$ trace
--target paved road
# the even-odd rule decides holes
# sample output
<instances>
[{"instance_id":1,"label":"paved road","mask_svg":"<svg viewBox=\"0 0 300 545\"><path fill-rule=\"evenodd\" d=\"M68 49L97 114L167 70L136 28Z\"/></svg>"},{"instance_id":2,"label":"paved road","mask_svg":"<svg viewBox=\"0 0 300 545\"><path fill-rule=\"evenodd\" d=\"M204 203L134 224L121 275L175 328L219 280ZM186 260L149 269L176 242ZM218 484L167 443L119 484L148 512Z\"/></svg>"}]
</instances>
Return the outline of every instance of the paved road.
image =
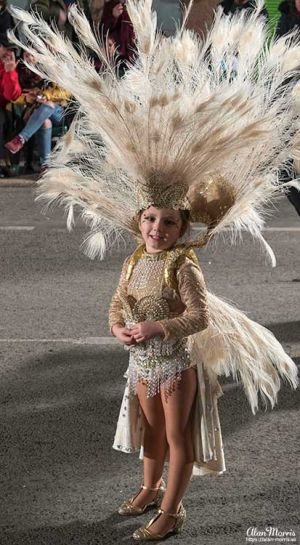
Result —
<instances>
[{"instance_id":1,"label":"paved road","mask_svg":"<svg viewBox=\"0 0 300 545\"><path fill-rule=\"evenodd\" d=\"M81 227L67 235L60 212L43 217L33 201L33 188L2 188L0 190L1 290L0 350L2 355L0 388L1 410L1 474L0 545L106 545L132 542L131 533L149 514L139 519L124 520L114 513L117 505L137 488L141 480L141 465L136 457L119 453L111 449L114 431L124 384L123 373L126 369L126 353L107 336L107 307L118 278L121 262L130 249L122 247L103 262L89 260L78 251L84 232ZM185 501L189 519L181 537L171 537L167 542L187 545L244 545L247 528L271 525L281 531L300 531L299 510L299 393L283 387L275 410L253 416L241 388L228 382L224 386L225 395L219 401L227 467L227 473L216 478L204 477L193 480ZM200 258L209 288L215 293L233 301L251 317L270 328L299 364L300 360L299 310L300 272L299 240L300 222L292 207L285 199L281 199L274 217L269 222L265 236L275 251L278 261L276 269L270 268L259 248L246 237L243 245L230 247L222 241L200 253Z\"/></svg>"}]
</instances>

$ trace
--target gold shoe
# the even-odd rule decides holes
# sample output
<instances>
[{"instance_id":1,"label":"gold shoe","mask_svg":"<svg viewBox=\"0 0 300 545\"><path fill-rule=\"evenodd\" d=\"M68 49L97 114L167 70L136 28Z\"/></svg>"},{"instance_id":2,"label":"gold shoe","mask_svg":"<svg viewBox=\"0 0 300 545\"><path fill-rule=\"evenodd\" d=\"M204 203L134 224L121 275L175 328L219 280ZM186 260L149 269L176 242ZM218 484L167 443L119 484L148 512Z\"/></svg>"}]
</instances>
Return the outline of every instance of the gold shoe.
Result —
<instances>
[{"instance_id":1,"label":"gold shoe","mask_svg":"<svg viewBox=\"0 0 300 545\"><path fill-rule=\"evenodd\" d=\"M140 491L134 496L129 500L124 501L119 508L118 511L119 514L125 516L131 516L140 515L144 513L148 508L155 507L159 507L162 501L166 486L164 481L162 478L160 486L156 488L152 488L142 485ZM138 495L142 489L153 491L158 491L154 499L143 507L138 507L133 505L133 501Z\"/></svg>"},{"instance_id":2,"label":"gold shoe","mask_svg":"<svg viewBox=\"0 0 300 545\"><path fill-rule=\"evenodd\" d=\"M176 514L168 513L160 508L156 515L151 519L149 523L142 527L141 527L134 532L132 537L136 540L143 541L155 541L162 540L171 535L176 534L180 532L183 526L186 519L186 511L181 502L179 510ZM173 527L164 534L156 534L151 532L149 528L161 514L165 514L174 518L175 518L175 523Z\"/></svg>"}]
</instances>

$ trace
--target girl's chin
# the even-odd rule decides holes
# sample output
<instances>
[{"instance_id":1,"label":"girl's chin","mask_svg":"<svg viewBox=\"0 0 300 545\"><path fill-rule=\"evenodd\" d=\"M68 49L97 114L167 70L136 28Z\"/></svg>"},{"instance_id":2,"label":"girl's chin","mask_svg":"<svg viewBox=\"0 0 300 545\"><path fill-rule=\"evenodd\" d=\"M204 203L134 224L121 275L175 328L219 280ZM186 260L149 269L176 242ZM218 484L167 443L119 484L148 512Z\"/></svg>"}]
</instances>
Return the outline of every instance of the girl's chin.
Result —
<instances>
[{"instance_id":1,"label":"girl's chin","mask_svg":"<svg viewBox=\"0 0 300 545\"><path fill-rule=\"evenodd\" d=\"M149 241L147 241L146 246L146 250L151 253L152 250L152 252L156 251L156 252L169 249L170 248L174 245L172 244L168 244L166 241L160 240L157 241L152 239Z\"/></svg>"}]
</instances>

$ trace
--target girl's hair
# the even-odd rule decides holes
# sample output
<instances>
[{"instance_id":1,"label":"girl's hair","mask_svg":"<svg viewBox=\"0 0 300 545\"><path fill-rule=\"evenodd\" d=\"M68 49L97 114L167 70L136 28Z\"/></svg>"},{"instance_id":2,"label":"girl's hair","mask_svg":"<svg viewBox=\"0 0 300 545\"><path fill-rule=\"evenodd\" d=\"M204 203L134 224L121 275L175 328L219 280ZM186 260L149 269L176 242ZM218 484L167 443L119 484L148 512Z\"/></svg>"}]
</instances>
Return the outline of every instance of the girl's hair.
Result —
<instances>
[{"instance_id":1,"label":"girl's hair","mask_svg":"<svg viewBox=\"0 0 300 545\"><path fill-rule=\"evenodd\" d=\"M184 234L186 230L187 230L190 224L190 211L188 210L179 210L182 222L182 230Z\"/></svg>"}]
</instances>

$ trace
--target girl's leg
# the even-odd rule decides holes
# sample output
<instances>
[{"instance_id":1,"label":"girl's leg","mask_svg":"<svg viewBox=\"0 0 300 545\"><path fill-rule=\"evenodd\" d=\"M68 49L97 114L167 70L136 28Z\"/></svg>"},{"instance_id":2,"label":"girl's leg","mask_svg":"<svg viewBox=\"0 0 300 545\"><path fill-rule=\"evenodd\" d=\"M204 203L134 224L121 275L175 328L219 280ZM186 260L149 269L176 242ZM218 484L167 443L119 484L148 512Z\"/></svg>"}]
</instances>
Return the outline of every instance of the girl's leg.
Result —
<instances>
[{"instance_id":1,"label":"girl's leg","mask_svg":"<svg viewBox=\"0 0 300 545\"><path fill-rule=\"evenodd\" d=\"M137 393L143 414L144 426L144 485L150 488L155 488L159 486L162 476L167 447L164 412L160 394L147 399L147 386L140 382L137 388ZM153 500L157 493L156 491L142 490L132 503L136 506L141 507Z\"/></svg>"},{"instance_id":2,"label":"girl's leg","mask_svg":"<svg viewBox=\"0 0 300 545\"><path fill-rule=\"evenodd\" d=\"M39 129L37 137L40 162L41 166L47 166L51 152L52 125L51 121L50 119L46 119L43 124L43 126Z\"/></svg>"},{"instance_id":3,"label":"girl's leg","mask_svg":"<svg viewBox=\"0 0 300 545\"><path fill-rule=\"evenodd\" d=\"M52 106L47 104L43 104L36 108L33 112L25 126L19 134L24 141L28 141L42 126L46 119L50 118L54 110L54 106Z\"/></svg>"},{"instance_id":4,"label":"girl's leg","mask_svg":"<svg viewBox=\"0 0 300 545\"><path fill-rule=\"evenodd\" d=\"M166 434L170 452L167 488L161 506L162 509L169 513L176 513L190 480L192 473L194 458L193 435L192 437L195 401L197 389L196 370L192 367L182 373L181 380L177 383L174 391L170 394L166 395L163 386L161 389L161 396L166 425ZM151 526L151 533L165 533L174 526L174 518L162 514Z\"/></svg>"}]
</instances>

